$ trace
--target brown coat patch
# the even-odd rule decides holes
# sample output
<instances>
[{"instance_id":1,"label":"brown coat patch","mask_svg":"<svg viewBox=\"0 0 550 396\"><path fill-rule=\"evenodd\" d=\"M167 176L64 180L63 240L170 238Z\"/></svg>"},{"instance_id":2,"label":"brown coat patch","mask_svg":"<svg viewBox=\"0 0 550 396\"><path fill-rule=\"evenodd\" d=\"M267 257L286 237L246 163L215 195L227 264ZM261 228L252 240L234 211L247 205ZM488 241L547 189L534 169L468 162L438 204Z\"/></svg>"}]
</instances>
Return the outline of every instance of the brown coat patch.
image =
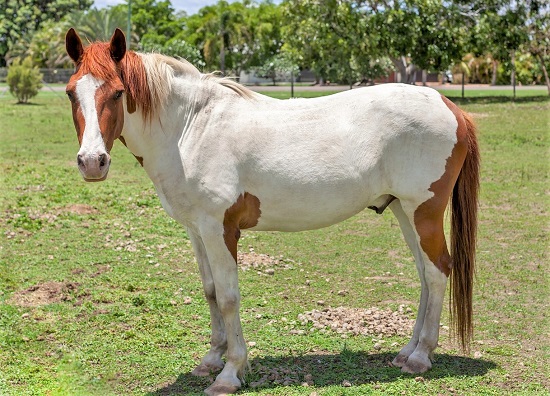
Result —
<instances>
[{"instance_id":1,"label":"brown coat patch","mask_svg":"<svg viewBox=\"0 0 550 396\"><path fill-rule=\"evenodd\" d=\"M454 147L450 156L447 160L445 171L439 180L432 183L429 190L433 192L434 196L419 206L414 213L414 218L415 226L420 238L420 244L423 250L440 271L449 276L452 266L452 262L447 247L443 230L444 214L455 184L459 175L468 150L468 128L462 112L456 105L446 98L442 96L443 100L456 117L458 123L456 132L457 136L457 142Z\"/></svg>"},{"instance_id":2,"label":"brown coat patch","mask_svg":"<svg viewBox=\"0 0 550 396\"><path fill-rule=\"evenodd\" d=\"M143 157L137 156L136 155L132 153L132 154L143 168ZM127 145L123 136L119 136L118 138L122 143L126 148L127 146Z\"/></svg>"},{"instance_id":3,"label":"brown coat patch","mask_svg":"<svg viewBox=\"0 0 550 396\"><path fill-rule=\"evenodd\" d=\"M240 195L235 203L231 207L226 210L223 223L224 229L224 239L226 246L237 263L237 243L240 236L240 230L250 228L256 226L261 214L259 199L255 196L246 192Z\"/></svg>"}]
</instances>

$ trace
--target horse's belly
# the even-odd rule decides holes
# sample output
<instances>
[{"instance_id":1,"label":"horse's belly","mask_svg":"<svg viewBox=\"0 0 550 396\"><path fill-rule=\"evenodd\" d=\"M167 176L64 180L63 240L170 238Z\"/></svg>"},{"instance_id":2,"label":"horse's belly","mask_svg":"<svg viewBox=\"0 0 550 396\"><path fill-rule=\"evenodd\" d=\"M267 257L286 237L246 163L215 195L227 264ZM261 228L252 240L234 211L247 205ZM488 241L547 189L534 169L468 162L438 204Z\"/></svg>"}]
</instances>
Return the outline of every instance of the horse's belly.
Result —
<instances>
[{"instance_id":1,"label":"horse's belly","mask_svg":"<svg viewBox=\"0 0 550 396\"><path fill-rule=\"evenodd\" d=\"M261 193L259 197L261 214L258 223L252 230L271 231L301 231L322 228L342 221L360 212L374 201L377 196L367 195L361 187L347 189L329 190L310 193L304 193L296 195L289 193L277 194L263 197Z\"/></svg>"}]
</instances>

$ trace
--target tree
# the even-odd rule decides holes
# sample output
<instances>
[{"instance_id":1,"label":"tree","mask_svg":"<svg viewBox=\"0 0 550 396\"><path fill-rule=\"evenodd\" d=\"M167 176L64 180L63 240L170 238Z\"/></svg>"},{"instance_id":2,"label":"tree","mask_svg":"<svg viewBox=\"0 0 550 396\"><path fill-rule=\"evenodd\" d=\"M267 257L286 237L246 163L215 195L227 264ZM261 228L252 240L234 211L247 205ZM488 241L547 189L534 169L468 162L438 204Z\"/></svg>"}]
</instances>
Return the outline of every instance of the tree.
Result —
<instances>
[{"instance_id":1,"label":"tree","mask_svg":"<svg viewBox=\"0 0 550 396\"><path fill-rule=\"evenodd\" d=\"M39 90L42 86L42 76L37 67L32 65L32 58L26 57L22 63L20 59L15 59L12 63L8 70L7 81L10 93L18 99L18 103L27 103L29 99L37 95Z\"/></svg>"},{"instance_id":2,"label":"tree","mask_svg":"<svg viewBox=\"0 0 550 396\"><path fill-rule=\"evenodd\" d=\"M232 73L238 77L241 71L250 69L261 65L269 58L277 54L282 46L281 32L282 18L279 6L273 4L271 0L265 0L259 3L255 3L248 0L230 3L222 0L214 5L201 8L198 13L185 19L185 26L183 34L186 41L199 48L205 61L207 70L219 70L225 74Z\"/></svg>"},{"instance_id":3,"label":"tree","mask_svg":"<svg viewBox=\"0 0 550 396\"><path fill-rule=\"evenodd\" d=\"M469 46L476 55L490 54L493 60L492 84L496 84L499 79L498 75L499 65L505 65L509 70L511 83L515 85L515 63L516 53L528 39L526 24L528 17L528 9L527 2L513 2L502 0L494 0L485 2L480 0L465 1L465 7L469 9L468 13L475 21L475 29L472 29Z\"/></svg>"},{"instance_id":4,"label":"tree","mask_svg":"<svg viewBox=\"0 0 550 396\"><path fill-rule=\"evenodd\" d=\"M133 26L132 29L140 40L148 34L153 34L165 36L167 40L174 37L182 30L181 25L181 21L176 17L175 12L169 0L164 0L160 1L154 0L132 0L132 12L131 21ZM127 10L127 5L123 5L124 9Z\"/></svg>"},{"instance_id":5,"label":"tree","mask_svg":"<svg viewBox=\"0 0 550 396\"><path fill-rule=\"evenodd\" d=\"M7 61L5 58L9 50L20 40L27 35L39 30L42 25L48 21L59 21L65 15L72 11L88 9L94 1L90 0L5 0L0 3L0 66L5 65Z\"/></svg>"},{"instance_id":6,"label":"tree","mask_svg":"<svg viewBox=\"0 0 550 396\"><path fill-rule=\"evenodd\" d=\"M287 75L291 73L293 77L299 70L298 66L294 63L290 57L283 53L280 53L270 58L262 65L256 68L257 74L262 77L271 79L273 84L276 85L277 80L284 78Z\"/></svg>"},{"instance_id":7,"label":"tree","mask_svg":"<svg viewBox=\"0 0 550 396\"><path fill-rule=\"evenodd\" d=\"M21 38L10 50L6 55L6 59L31 56L34 63L40 67L71 67L73 63L65 52L65 34L70 27L76 27L82 37L90 42L97 41L105 41L109 40L115 29L126 25L127 13L124 7L93 8L85 11L77 11L70 13L58 22L50 21L45 22L40 29ZM132 42L136 43L136 36L132 35Z\"/></svg>"},{"instance_id":8,"label":"tree","mask_svg":"<svg viewBox=\"0 0 550 396\"><path fill-rule=\"evenodd\" d=\"M233 42L232 49L232 60L234 73L239 76L241 70L249 70L255 67L265 64L266 60L279 55L282 46L281 27L283 24L281 7L268 0L258 4L250 3L245 4L242 22L238 27L242 32L234 37L238 38Z\"/></svg>"},{"instance_id":9,"label":"tree","mask_svg":"<svg viewBox=\"0 0 550 396\"><path fill-rule=\"evenodd\" d=\"M8 61L15 58L22 58L31 57L34 65L43 68L49 68L68 66L73 65L65 51L65 34L69 26L64 22L47 21L43 24L41 29L23 37L15 43L5 56Z\"/></svg>"},{"instance_id":10,"label":"tree","mask_svg":"<svg viewBox=\"0 0 550 396\"><path fill-rule=\"evenodd\" d=\"M76 28L80 36L90 42L97 41L109 41L114 31L117 27L122 29L126 27L127 23L127 7L123 5L113 7L109 7L98 9L94 7L86 11L74 12L67 15L63 22L64 26ZM137 37L134 33L132 36L132 42L137 42Z\"/></svg>"},{"instance_id":11,"label":"tree","mask_svg":"<svg viewBox=\"0 0 550 396\"><path fill-rule=\"evenodd\" d=\"M375 45L378 41L378 32L367 29L367 21L359 8L360 1L316 0L289 0L283 3L283 16L286 23L283 33L285 51L292 52L301 65L312 69L323 80L352 81L358 78L359 74L364 74L373 59L378 55Z\"/></svg>"},{"instance_id":12,"label":"tree","mask_svg":"<svg viewBox=\"0 0 550 396\"><path fill-rule=\"evenodd\" d=\"M219 69L224 75L227 68L231 69L233 65L232 58L233 53L231 47L244 35L249 35L243 26L243 22L245 9L243 3L236 3L230 4L226 1L220 0L217 4L201 8L198 13L188 18L186 31L189 35L190 42L199 47L202 52L204 58L208 69Z\"/></svg>"},{"instance_id":13,"label":"tree","mask_svg":"<svg viewBox=\"0 0 550 396\"><path fill-rule=\"evenodd\" d=\"M429 71L437 72L445 70L462 57L467 36L466 26L468 21L453 1L437 0L405 0L383 1L369 0L364 7L365 11L371 14L370 23L371 28L380 32L380 44L386 51L398 73L399 81L407 83L415 83L415 72L418 68Z\"/></svg>"},{"instance_id":14,"label":"tree","mask_svg":"<svg viewBox=\"0 0 550 396\"><path fill-rule=\"evenodd\" d=\"M201 70L206 65L198 48L197 48L179 37L182 35L179 35L174 38L167 41L164 36L147 34L139 45L139 50L146 52L158 52L168 56L176 57L180 57L188 61Z\"/></svg>"},{"instance_id":15,"label":"tree","mask_svg":"<svg viewBox=\"0 0 550 396\"><path fill-rule=\"evenodd\" d=\"M550 4L541 0L533 0L529 2L529 8L527 22L527 33L529 40L524 44L524 48L538 60L540 64L548 91L550 96L550 80L548 72L548 68L550 65Z\"/></svg>"}]
</instances>

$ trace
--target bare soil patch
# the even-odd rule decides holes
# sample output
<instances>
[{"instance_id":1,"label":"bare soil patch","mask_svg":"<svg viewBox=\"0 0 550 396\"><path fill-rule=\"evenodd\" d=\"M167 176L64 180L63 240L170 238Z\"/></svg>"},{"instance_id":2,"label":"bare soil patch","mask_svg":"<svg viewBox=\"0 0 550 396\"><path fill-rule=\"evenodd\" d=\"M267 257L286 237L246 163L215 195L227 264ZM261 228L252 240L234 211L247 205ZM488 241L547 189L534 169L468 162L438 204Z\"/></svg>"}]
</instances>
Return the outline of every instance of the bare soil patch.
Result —
<instances>
[{"instance_id":1,"label":"bare soil patch","mask_svg":"<svg viewBox=\"0 0 550 396\"><path fill-rule=\"evenodd\" d=\"M76 290L78 284L69 282L46 282L44 283L32 286L26 289L15 293L7 302L10 304L22 307L38 307L54 303L68 300L70 298L70 294Z\"/></svg>"},{"instance_id":2,"label":"bare soil patch","mask_svg":"<svg viewBox=\"0 0 550 396\"><path fill-rule=\"evenodd\" d=\"M69 213L80 215L93 214L99 213L96 209L89 205L83 204L73 204L67 206L62 209L62 211Z\"/></svg>"},{"instance_id":3,"label":"bare soil patch","mask_svg":"<svg viewBox=\"0 0 550 396\"><path fill-rule=\"evenodd\" d=\"M282 255L277 257L264 254L257 254L251 246L248 252L238 252L237 257L239 268L244 271L251 270L256 270L260 273L264 274L273 275L276 270L284 270L293 269L295 263L292 259L284 258Z\"/></svg>"},{"instance_id":4,"label":"bare soil patch","mask_svg":"<svg viewBox=\"0 0 550 396\"><path fill-rule=\"evenodd\" d=\"M302 326L308 326L321 332L333 331L339 334L356 335L369 335L383 337L388 337L396 335L403 336L407 336L411 334L415 321L411 318L412 310L401 304L397 312L390 309L383 310L374 307L369 309L349 308L345 307L327 308L320 310L313 310L297 316Z\"/></svg>"}]
</instances>

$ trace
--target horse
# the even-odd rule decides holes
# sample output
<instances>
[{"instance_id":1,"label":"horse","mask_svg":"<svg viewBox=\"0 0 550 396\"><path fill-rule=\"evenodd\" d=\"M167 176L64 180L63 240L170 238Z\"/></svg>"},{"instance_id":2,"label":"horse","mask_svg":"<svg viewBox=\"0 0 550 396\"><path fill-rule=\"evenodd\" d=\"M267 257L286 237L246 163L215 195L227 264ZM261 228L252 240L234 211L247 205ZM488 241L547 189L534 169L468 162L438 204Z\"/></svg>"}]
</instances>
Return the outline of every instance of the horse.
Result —
<instances>
[{"instance_id":1,"label":"horse","mask_svg":"<svg viewBox=\"0 0 550 396\"><path fill-rule=\"evenodd\" d=\"M237 244L242 230L304 231L332 225L369 208L381 214L388 206L396 218L415 260L421 286L418 314L411 339L391 362L405 373L421 373L431 368L431 354L438 344L440 319L447 280L450 279L450 311L452 328L466 352L472 337L472 294L475 259L480 157L475 126L470 116L432 88L398 84L384 84L313 99L278 100L256 93L228 78L213 74L204 74L186 61L156 54L144 54L127 50L123 31L116 29L109 42L94 42L85 47L73 27L66 33L66 49L76 68L66 87L80 147L76 163L85 182L105 181L111 162L110 150L117 138L131 151L151 179L165 212L185 227L193 247L211 317L210 349L191 373L200 377L218 373L213 383L204 391L208 396L234 393L240 388L247 363L247 350L239 316L240 296L238 285ZM445 210L450 207L450 253L444 232Z\"/></svg>"}]
</instances>

